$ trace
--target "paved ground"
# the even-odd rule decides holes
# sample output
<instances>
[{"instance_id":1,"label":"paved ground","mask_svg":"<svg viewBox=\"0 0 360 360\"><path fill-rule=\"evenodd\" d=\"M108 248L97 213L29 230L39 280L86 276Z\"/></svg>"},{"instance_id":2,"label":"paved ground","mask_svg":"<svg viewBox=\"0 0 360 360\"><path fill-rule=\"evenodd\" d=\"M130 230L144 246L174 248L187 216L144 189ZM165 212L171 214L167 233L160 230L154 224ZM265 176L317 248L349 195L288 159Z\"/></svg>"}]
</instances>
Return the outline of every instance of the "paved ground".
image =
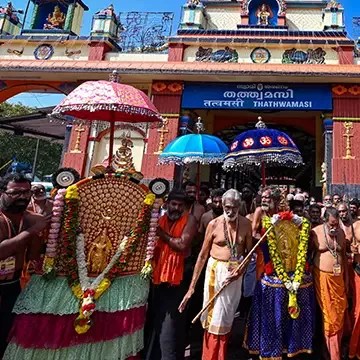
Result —
<instances>
[{"instance_id":1,"label":"paved ground","mask_svg":"<svg viewBox=\"0 0 360 360\"><path fill-rule=\"evenodd\" d=\"M245 320L238 318L235 320L229 344L227 360L258 360L258 357L249 355L246 350L242 347L245 327ZM303 355L295 358L291 358L291 360L322 360L323 358L321 354L322 350L322 345L321 341L314 341L315 351L314 355ZM201 350L202 342L200 341L193 344L193 349L190 357L190 351L188 347L185 358L187 360L201 360ZM347 357L342 358L347 360ZM284 357L284 359L290 359L285 357Z\"/></svg>"}]
</instances>

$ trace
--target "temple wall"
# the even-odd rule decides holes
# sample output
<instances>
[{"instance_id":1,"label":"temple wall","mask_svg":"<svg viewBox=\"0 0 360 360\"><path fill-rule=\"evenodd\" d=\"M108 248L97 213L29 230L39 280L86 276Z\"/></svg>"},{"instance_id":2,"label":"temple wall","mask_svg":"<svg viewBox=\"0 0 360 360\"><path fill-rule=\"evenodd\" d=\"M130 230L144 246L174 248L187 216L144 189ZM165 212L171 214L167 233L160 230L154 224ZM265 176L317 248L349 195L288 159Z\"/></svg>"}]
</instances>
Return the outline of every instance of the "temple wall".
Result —
<instances>
[{"instance_id":1,"label":"temple wall","mask_svg":"<svg viewBox=\"0 0 360 360\"><path fill-rule=\"evenodd\" d=\"M225 7L214 7L208 6L206 9L206 13L208 17L207 30L237 30L237 25L241 23L240 16L240 10L238 6L234 7L227 6Z\"/></svg>"},{"instance_id":2,"label":"temple wall","mask_svg":"<svg viewBox=\"0 0 360 360\"><path fill-rule=\"evenodd\" d=\"M281 64L284 52L284 51L292 49L294 47L305 52L309 49L309 46L284 45L278 46L273 46L273 47L265 45L264 47L268 49L271 53L271 57L269 63L277 64ZM240 47L235 47L229 46L233 49L236 49L239 57L238 60L239 63L252 63L251 56L252 51L258 47L258 45L254 45L250 46ZM337 52L329 47L323 49L326 51L325 62L327 64L339 64L338 56ZM195 62L196 56L199 46L191 46L186 48L184 54L184 62ZM226 45L218 46L213 46L209 44L208 46L204 45L203 44L203 48L212 48L214 53L218 50L224 50ZM316 46L311 47L315 49L321 45Z\"/></svg>"},{"instance_id":3,"label":"temple wall","mask_svg":"<svg viewBox=\"0 0 360 360\"><path fill-rule=\"evenodd\" d=\"M0 58L3 60L37 60L35 56L36 49L41 45L51 45L53 49L53 55L47 60L63 60L67 61L76 60L88 60L89 52L89 47L87 43L77 43L73 41L68 42L63 44L59 42L51 41L37 42L33 43L29 42L16 42L12 42L4 43L0 48ZM11 52L14 51L22 51L22 55L17 55ZM72 55L68 52L77 52L81 50L81 54L74 54ZM66 53L67 50L68 56Z\"/></svg>"},{"instance_id":4,"label":"temple wall","mask_svg":"<svg viewBox=\"0 0 360 360\"><path fill-rule=\"evenodd\" d=\"M120 53L110 52L105 54L105 60L108 61L142 61L157 62L155 61L163 62L167 62L168 58L168 53L164 54L142 53Z\"/></svg>"},{"instance_id":5,"label":"temple wall","mask_svg":"<svg viewBox=\"0 0 360 360\"><path fill-rule=\"evenodd\" d=\"M312 31L323 31L324 26L322 20L322 9L293 8L288 8L286 14L287 24L289 30Z\"/></svg>"}]
</instances>

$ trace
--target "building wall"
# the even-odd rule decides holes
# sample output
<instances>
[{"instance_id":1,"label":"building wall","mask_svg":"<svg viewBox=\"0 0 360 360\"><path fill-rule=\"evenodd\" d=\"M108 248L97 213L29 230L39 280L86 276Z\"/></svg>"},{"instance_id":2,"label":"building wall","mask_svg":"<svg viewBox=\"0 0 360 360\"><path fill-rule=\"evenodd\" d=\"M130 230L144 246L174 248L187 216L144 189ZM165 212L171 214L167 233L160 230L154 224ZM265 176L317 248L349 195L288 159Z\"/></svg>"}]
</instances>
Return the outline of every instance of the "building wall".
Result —
<instances>
[{"instance_id":1,"label":"building wall","mask_svg":"<svg viewBox=\"0 0 360 360\"><path fill-rule=\"evenodd\" d=\"M151 62L153 61L166 62L168 58L168 54L163 54L141 53L120 53L110 52L105 54L105 60L108 61L142 61L147 62L145 61Z\"/></svg>"},{"instance_id":2,"label":"building wall","mask_svg":"<svg viewBox=\"0 0 360 360\"><path fill-rule=\"evenodd\" d=\"M42 45L47 44L52 46L54 51L53 55L48 60L63 60L67 61L76 60L87 60L89 53L89 47L87 42L81 42L70 41L63 43L58 42L60 41L55 41L33 42L35 43L27 42L12 42L4 43L0 48L0 58L4 60L37 60L34 53L38 46ZM72 55L66 55L66 50L69 54L69 52L76 52L81 51L81 53ZM17 55L11 52L14 50L17 51L23 51L21 55Z\"/></svg>"},{"instance_id":3,"label":"building wall","mask_svg":"<svg viewBox=\"0 0 360 360\"><path fill-rule=\"evenodd\" d=\"M291 49L294 47L305 52L310 48L315 49L321 45L312 47L306 46L287 45L281 44L281 45L263 46L270 51L271 57L269 63L276 64L281 64L284 51ZM251 56L252 51L256 48L262 45L254 45L242 47L230 47L237 50L239 56L238 63L252 63ZM327 48L322 48L326 51L325 62L327 64L339 64L338 56L337 52L328 46ZM190 46L185 49L184 56L184 61L189 62L195 62L196 56L199 46ZM204 48L212 48L214 53L218 50L223 50L226 45L218 46L209 45L207 46L203 45Z\"/></svg>"},{"instance_id":4,"label":"building wall","mask_svg":"<svg viewBox=\"0 0 360 360\"><path fill-rule=\"evenodd\" d=\"M288 28L289 30L312 31L320 31L324 30L324 25L322 21L322 9L295 8L287 9L286 16Z\"/></svg>"},{"instance_id":5,"label":"building wall","mask_svg":"<svg viewBox=\"0 0 360 360\"><path fill-rule=\"evenodd\" d=\"M207 28L209 30L237 30L237 25L241 23L240 16L240 10L238 6L234 7L227 6L225 7L216 7L208 6L206 9L206 13L208 17Z\"/></svg>"}]
</instances>

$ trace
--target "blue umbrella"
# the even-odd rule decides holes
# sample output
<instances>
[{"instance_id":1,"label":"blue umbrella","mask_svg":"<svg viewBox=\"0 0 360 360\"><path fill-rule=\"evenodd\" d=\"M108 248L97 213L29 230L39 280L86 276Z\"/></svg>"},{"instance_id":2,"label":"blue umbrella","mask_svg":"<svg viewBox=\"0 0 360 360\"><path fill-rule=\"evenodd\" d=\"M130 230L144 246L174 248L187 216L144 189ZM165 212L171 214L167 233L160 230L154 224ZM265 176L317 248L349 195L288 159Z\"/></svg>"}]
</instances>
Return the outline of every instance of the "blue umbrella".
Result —
<instances>
[{"instance_id":1,"label":"blue umbrella","mask_svg":"<svg viewBox=\"0 0 360 360\"><path fill-rule=\"evenodd\" d=\"M273 129L268 129L260 116L259 116L259 121L256 125L256 129L244 132L235 138L230 147L230 152L225 158L223 168L227 170L240 167L244 167L253 165L262 167L262 176L263 184L265 184L265 165L275 166L296 167L303 164L302 155L294 142L286 133Z\"/></svg>"},{"instance_id":2,"label":"blue umbrella","mask_svg":"<svg viewBox=\"0 0 360 360\"><path fill-rule=\"evenodd\" d=\"M178 165L191 164L189 163L209 164L222 162L225 156L228 152L228 146L221 140L215 136L200 133L202 126L201 119L199 119L197 123L198 133L181 136L177 138L167 145L163 152L159 156L159 164L167 164L174 163Z\"/></svg>"},{"instance_id":3,"label":"blue umbrella","mask_svg":"<svg viewBox=\"0 0 360 360\"><path fill-rule=\"evenodd\" d=\"M159 164L167 164L174 163L178 165L183 165L197 162L198 166L197 176L198 190L199 192L200 178L200 164L204 165L223 162L225 156L228 152L228 147L224 142L215 136L199 133L204 130L200 117L196 125L198 134L191 134L180 136L167 145L163 152L159 156Z\"/></svg>"}]
</instances>

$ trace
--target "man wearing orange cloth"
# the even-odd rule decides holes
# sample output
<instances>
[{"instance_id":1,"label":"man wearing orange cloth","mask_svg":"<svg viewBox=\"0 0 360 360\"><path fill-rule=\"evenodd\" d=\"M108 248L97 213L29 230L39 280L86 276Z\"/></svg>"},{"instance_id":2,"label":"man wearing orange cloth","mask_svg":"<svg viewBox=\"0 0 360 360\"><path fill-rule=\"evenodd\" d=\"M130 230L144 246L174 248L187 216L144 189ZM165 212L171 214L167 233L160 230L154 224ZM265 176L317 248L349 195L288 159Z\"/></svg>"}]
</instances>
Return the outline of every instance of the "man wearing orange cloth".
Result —
<instances>
[{"instance_id":1,"label":"man wearing orange cloth","mask_svg":"<svg viewBox=\"0 0 360 360\"><path fill-rule=\"evenodd\" d=\"M345 233L340 227L339 223L340 219L338 210L334 208L328 208L324 215L324 224L316 227L312 230L312 244L315 250L314 257L314 280L317 300L322 312L323 326L326 345L330 355L331 360L341 360L341 346L345 317L348 305L346 293L348 281L348 272L346 256L346 244Z\"/></svg>"},{"instance_id":2,"label":"man wearing orange cloth","mask_svg":"<svg viewBox=\"0 0 360 360\"><path fill-rule=\"evenodd\" d=\"M154 252L154 266L152 295L149 301L148 320L149 333L147 337L146 354L146 360L183 360L185 351L186 327L186 313L180 314L177 309L188 288L191 278L191 266L190 255L191 243L198 231L198 224L196 218L185 211L186 194L181 191L173 190L168 197L166 214L159 219L158 239Z\"/></svg>"},{"instance_id":3,"label":"man wearing orange cloth","mask_svg":"<svg viewBox=\"0 0 360 360\"><path fill-rule=\"evenodd\" d=\"M241 298L242 286L242 273L245 269L240 272L236 269L246 253L250 251L252 246L251 225L249 220L239 215L241 200L240 194L232 188L224 194L222 200L224 214L213 220L208 225L203 246L196 263L192 280L188 291L179 307L179 311L183 313L186 308L187 303L194 293L195 287L206 261L208 261L204 289L204 306L226 281L230 283L219 295L210 307L201 316L202 325L205 330L204 335L202 360L225 360L227 347L234 318Z\"/></svg>"},{"instance_id":4,"label":"man wearing orange cloth","mask_svg":"<svg viewBox=\"0 0 360 360\"><path fill-rule=\"evenodd\" d=\"M353 241L351 245L351 250L354 255L354 275L353 298L353 314L354 326L350 342L349 356L351 359L355 358L360 359L360 222L358 221L353 224L354 230L354 237Z\"/></svg>"}]
</instances>

